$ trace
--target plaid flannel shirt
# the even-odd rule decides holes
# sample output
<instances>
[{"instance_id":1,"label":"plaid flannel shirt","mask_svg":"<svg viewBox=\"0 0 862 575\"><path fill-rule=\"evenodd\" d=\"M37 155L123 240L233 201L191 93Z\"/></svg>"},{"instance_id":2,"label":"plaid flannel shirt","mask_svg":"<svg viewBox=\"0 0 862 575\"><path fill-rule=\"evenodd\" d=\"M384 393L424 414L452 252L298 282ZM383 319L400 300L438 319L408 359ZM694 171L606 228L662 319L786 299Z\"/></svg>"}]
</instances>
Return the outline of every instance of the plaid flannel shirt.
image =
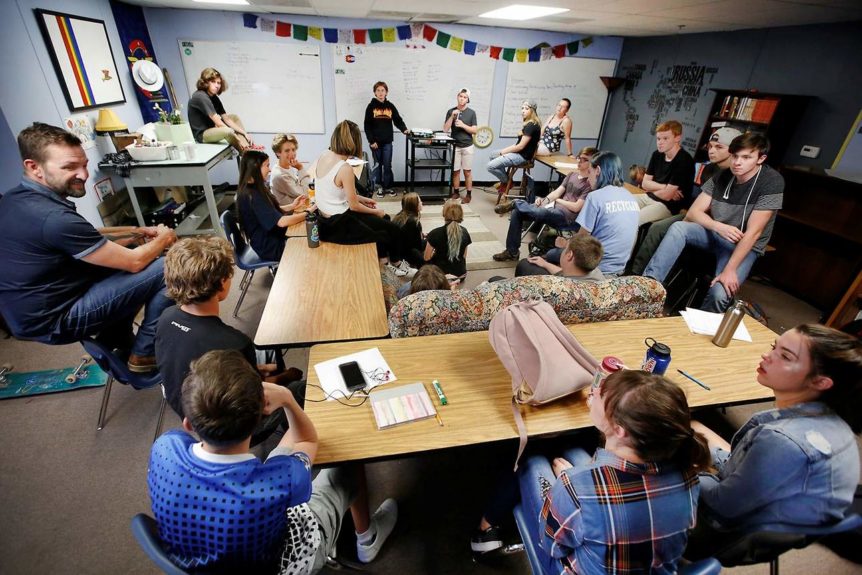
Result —
<instances>
[{"instance_id":1,"label":"plaid flannel shirt","mask_svg":"<svg viewBox=\"0 0 862 575\"><path fill-rule=\"evenodd\" d=\"M546 496L540 517L542 529L540 544L552 557L560 560L560 573L599 574L674 574L687 542L687 529L694 527L699 488L697 475L693 472L682 473L670 465L653 463L637 464L624 460L605 450L598 449L590 466L572 468L562 473Z\"/></svg>"}]
</instances>

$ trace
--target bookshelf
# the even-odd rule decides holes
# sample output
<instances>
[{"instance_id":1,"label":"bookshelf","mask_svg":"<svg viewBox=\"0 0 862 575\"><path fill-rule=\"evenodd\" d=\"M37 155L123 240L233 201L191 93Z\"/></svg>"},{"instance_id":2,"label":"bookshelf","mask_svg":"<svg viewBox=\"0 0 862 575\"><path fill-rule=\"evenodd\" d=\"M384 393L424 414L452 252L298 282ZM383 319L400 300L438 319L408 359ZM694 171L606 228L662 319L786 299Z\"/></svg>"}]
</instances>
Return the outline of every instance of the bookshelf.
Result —
<instances>
[{"instance_id":1,"label":"bookshelf","mask_svg":"<svg viewBox=\"0 0 862 575\"><path fill-rule=\"evenodd\" d=\"M770 139L771 149L766 162L774 167L783 164L788 144L811 97L805 96L764 93L756 91L713 89L715 96L695 154L695 161L702 162L707 160L706 147L709 137L717 128L726 126L737 129L744 133L748 131L763 133Z\"/></svg>"}]
</instances>

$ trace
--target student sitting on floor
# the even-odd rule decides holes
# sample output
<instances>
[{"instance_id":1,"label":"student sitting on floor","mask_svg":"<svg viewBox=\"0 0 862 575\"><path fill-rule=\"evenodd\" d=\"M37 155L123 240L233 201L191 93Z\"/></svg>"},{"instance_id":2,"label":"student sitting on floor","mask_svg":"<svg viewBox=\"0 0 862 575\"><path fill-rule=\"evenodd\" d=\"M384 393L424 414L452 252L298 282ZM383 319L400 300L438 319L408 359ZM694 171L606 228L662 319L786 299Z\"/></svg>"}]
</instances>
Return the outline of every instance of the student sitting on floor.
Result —
<instances>
[{"instance_id":1,"label":"student sitting on floor","mask_svg":"<svg viewBox=\"0 0 862 575\"><path fill-rule=\"evenodd\" d=\"M825 526L840 521L853 500L860 473L860 462L855 435L862 431L862 342L853 336L820 325L804 324L782 334L757 367L757 382L775 392L776 408L755 414L734 436L731 444L697 421L692 424L709 441L717 474L701 475L701 520L692 537L685 557L694 559L712 555L741 534L766 525Z\"/></svg>"},{"instance_id":2,"label":"student sitting on floor","mask_svg":"<svg viewBox=\"0 0 862 575\"><path fill-rule=\"evenodd\" d=\"M513 508L520 498L527 518L533 518L528 527L545 573L615 574L644 573L674 573L685 548L688 529L694 526L698 491L698 471L709 465L709 452L704 438L692 430L685 394L677 385L660 376L641 371L623 370L611 375L591 389L589 397L590 419L605 438L604 448L598 448L592 458L582 449L571 449L564 458L549 459L539 455L530 456L517 475L510 473L482 518L478 530L471 540L471 551L480 555L503 547L498 526L511 515Z\"/></svg>"},{"instance_id":3,"label":"student sitting on floor","mask_svg":"<svg viewBox=\"0 0 862 575\"><path fill-rule=\"evenodd\" d=\"M421 199L417 193L411 192L403 196L401 202L402 209L391 221L399 226L401 231L402 250L404 257L412 268L420 268L424 263L424 256L426 241L420 220L423 207Z\"/></svg>"},{"instance_id":4,"label":"student sitting on floor","mask_svg":"<svg viewBox=\"0 0 862 575\"><path fill-rule=\"evenodd\" d=\"M261 378L274 383L288 386L301 404L304 400L305 386L300 369L292 368L280 373L275 364L257 364L253 343L245 334L223 322L219 316L220 302L228 297L234 270L233 250L226 240L215 236L186 238L174 245L166 256L164 274L168 294L177 303L163 312L156 329L155 342L156 359L163 383L165 398L174 411L182 418L184 414L181 399L182 384L189 371L190 363L210 350L231 349L240 351L250 366L256 366ZM255 433L254 445L263 440L284 422L283 414L277 413L272 417L266 419Z\"/></svg>"},{"instance_id":5,"label":"student sitting on floor","mask_svg":"<svg viewBox=\"0 0 862 575\"><path fill-rule=\"evenodd\" d=\"M603 249L600 241L589 235L578 234L571 237L561 255L559 266L552 264L540 256L532 256L519 262L516 268L515 277L530 275L557 275L580 281L601 281L606 279L598 266L603 256Z\"/></svg>"},{"instance_id":6,"label":"student sitting on floor","mask_svg":"<svg viewBox=\"0 0 862 575\"><path fill-rule=\"evenodd\" d=\"M463 208L457 200L451 199L445 202L442 211L444 226L435 229L428 233L424 257L424 261L437 265L446 273L461 279L465 277L467 272L466 265L467 248L472 242L469 232L461 225L463 218Z\"/></svg>"},{"instance_id":7,"label":"student sitting on floor","mask_svg":"<svg viewBox=\"0 0 862 575\"><path fill-rule=\"evenodd\" d=\"M428 264L420 268L412 280L402 285L397 291L397 295L398 299L423 291L434 290L455 290L460 283L460 279L450 275L445 274L438 266L432 264Z\"/></svg>"},{"instance_id":8,"label":"student sitting on floor","mask_svg":"<svg viewBox=\"0 0 862 575\"><path fill-rule=\"evenodd\" d=\"M193 363L183 387L184 430L170 430L153 443L148 470L148 487L159 535L172 561L183 569L212 572L309 574L318 572L334 552L343 514L350 509L357 535L358 560L367 563L375 558L397 522L397 504L388 498L370 518L364 468L342 467L322 469L312 483L310 470L318 449L317 430L287 388L261 382L258 374L237 350L210 351ZM289 423L289 430L263 463L249 452L251 435L263 415L282 409Z\"/></svg>"},{"instance_id":9,"label":"student sitting on floor","mask_svg":"<svg viewBox=\"0 0 862 575\"><path fill-rule=\"evenodd\" d=\"M283 208L269 191L267 183L270 175L270 160L266 153L255 150L247 150L242 157L240 165L240 181L236 206L240 225L252 248L262 260L280 261L286 240L285 230L288 226L305 221L305 213L292 213L288 216L285 211L292 212L304 204L307 196L299 196Z\"/></svg>"}]
</instances>

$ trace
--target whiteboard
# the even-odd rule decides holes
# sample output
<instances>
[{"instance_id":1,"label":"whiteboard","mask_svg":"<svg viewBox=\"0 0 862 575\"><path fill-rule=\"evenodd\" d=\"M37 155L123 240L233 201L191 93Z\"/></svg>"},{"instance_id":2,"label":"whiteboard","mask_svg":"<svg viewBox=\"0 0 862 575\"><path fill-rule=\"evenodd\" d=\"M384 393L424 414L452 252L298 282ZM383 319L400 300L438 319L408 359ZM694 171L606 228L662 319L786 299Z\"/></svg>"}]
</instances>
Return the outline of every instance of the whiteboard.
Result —
<instances>
[{"instance_id":1,"label":"whiteboard","mask_svg":"<svg viewBox=\"0 0 862 575\"><path fill-rule=\"evenodd\" d=\"M337 120L351 119L362 127L366 108L373 96L372 86L378 81L385 81L389 88L388 98L396 107L409 128L439 130L443 127L446 112L457 104L457 94L463 87L470 89L472 96L468 106L476 112L478 126L488 125L495 61L487 57L467 55L433 45L407 43L399 46L362 46L338 44L333 49Z\"/></svg>"},{"instance_id":2,"label":"whiteboard","mask_svg":"<svg viewBox=\"0 0 862 575\"><path fill-rule=\"evenodd\" d=\"M248 131L255 133L324 133L324 119L320 51L318 45L282 43L198 41L179 40L179 44L184 72L190 95L196 91L196 83L202 70L207 67L214 67L227 80L228 90L219 96L227 112L237 114Z\"/></svg>"},{"instance_id":3,"label":"whiteboard","mask_svg":"<svg viewBox=\"0 0 862 575\"><path fill-rule=\"evenodd\" d=\"M571 135L573 139L598 139L608 93L600 76L613 76L616 60L569 57L538 62L509 64L501 132L502 137L517 136L523 123L520 108L524 100L535 100L538 105L538 114L543 124L548 117L554 113L557 104L564 96L573 102L569 114L573 124Z\"/></svg>"}]
</instances>

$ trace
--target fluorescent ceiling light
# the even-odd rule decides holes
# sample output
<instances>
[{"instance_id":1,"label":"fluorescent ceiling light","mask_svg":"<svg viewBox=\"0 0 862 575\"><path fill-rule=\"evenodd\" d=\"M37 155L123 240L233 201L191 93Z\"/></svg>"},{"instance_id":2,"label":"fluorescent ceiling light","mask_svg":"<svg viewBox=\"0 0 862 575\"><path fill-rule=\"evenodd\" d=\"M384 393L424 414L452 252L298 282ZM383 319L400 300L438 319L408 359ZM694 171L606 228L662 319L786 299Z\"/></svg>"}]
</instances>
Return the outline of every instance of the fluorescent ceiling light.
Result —
<instances>
[{"instance_id":1,"label":"fluorescent ceiling light","mask_svg":"<svg viewBox=\"0 0 862 575\"><path fill-rule=\"evenodd\" d=\"M197 3L217 4L240 5L248 5L249 3L245 0L192 0Z\"/></svg>"},{"instance_id":2,"label":"fluorescent ceiling light","mask_svg":"<svg viewBox=\"0 0 862 575\"><path fill-rule=\"evenodd\" d=\"M528 20L561 13L569 11L569 9L562 8L515 4L478 15L482 18L487 18L511 20Z\"/></svg>"}]
</instances>

